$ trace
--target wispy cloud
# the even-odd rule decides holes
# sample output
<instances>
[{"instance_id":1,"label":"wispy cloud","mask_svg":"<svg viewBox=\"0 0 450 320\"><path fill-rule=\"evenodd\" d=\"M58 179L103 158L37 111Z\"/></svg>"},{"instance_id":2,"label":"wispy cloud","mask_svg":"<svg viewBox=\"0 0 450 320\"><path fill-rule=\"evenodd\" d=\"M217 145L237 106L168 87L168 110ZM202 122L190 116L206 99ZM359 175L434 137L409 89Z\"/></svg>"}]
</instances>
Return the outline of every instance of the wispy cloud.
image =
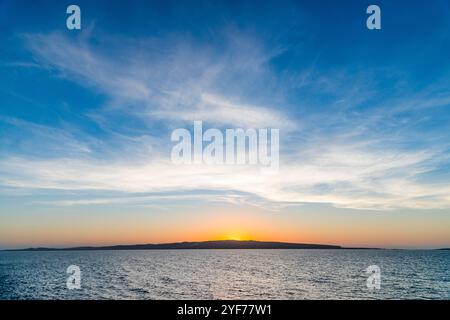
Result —
<instances>
[{"instance_id":1,"label":"wispy cloud","mask_svg":"<svg viewBox=\"0 0 450 320\"><path fill-rule=\"evenodd\" d=\"M433 169L427 162L440 154L378 152L345 146L328 146L325 150L321 147L322 155L316 153L310 159L282 165L278 174L260 174L258 167L208 166L175 166L171 163L162 159L146 164L120 163L67 159L45 160L32 160L13 158L0 160L1 184L19 188L39 188L59 190L104 190L134 193L146 193L203 190L231 190L254 195L264 200L268 205L279 204L284 205L306 203L327 203L340 207L381 210L399 207L414 208L441 208L450 206L448 194L450 190L448 185L418 182L416 177ZM140 202L144 199L129 197L122 199L105 199L93 201L103 203L119 201ZM63 201L65 205L89 202L93 200L86 199L82 201Z\"/></svg>"},{"instance_id":2,"label":"wispy cloud","mask_svg":"<svg viewBox=\"0 0 450 320\"><path fill-rule=\"evenodd\" d=\"M241 101L242 95L233 97L238 89L231 89L235 84L236 78L241 77L238 82L242 83L247 82L246 88L253 86L252 81L269 72L262 67L275 54L265 52L257 42L241 36L227 37L225 53L219 54L205 44L194 46L185 39L170 39L166 42L149 39L143 42L122 43L123 47L130 45L138 45L143 50L131 50L117 49L116 54L123 57L119 61L111 59L111 55L94 48L85 37L70 39L58 33L48 35L36 34L24 36L29 48L34 53L35 59L51 70L55 70L57 75L103 92L110 100L110 104L124 112L138 116L148 114L149 120L185 121L201 120L210 121L216 124L249 127L283 127L287 129L293 127L287 115L277 110L278 106L265 106L253 105L245 100ZM157 45L162 48L155 53L152 49ZM227 99L219 93L227 91ZM148 48L150 53L142 51Z\"/></svg>"},{"instance_id":3,"label":"wispy cloud","mask_svg":"<svg viewBox=\"0 0 450 320\"><path fill-rule=\"evenodd\" d=\"M29 132L32 140L47 140L39 146L47 151L49 146L65 146L74 152L65 152L53 149L50 157L43 152L38 156L28 157L22 154L6 154L0 158L0 184L11 188L50 189L57 193L64 191L100 190L130 194L122 197L88 197L81 199L50 200L44 203L64 206L139 203L185 201L190 198L237 203L248 203L276 208L303 203L327 203L334 206L358 209L388 210L398 208L450 208L450 184L422 179L449 162L448 145L430 143L434 137L415 138L416 146L407 143L413 128L397 124L403 121L420 121L421 117L404 115L405 110L448 105L450 95L436 95L424 91L420 97L391 97L381 100L373 100L379 89L366 74L360 74L358 83L346 91L352 78L345 72L337 72L334 77L321 75L319 70L309 70L306 78L302 76L302 88L323 97L322 105L311 99L287 107L287 99L281 99L268 89L275 88L271 84L280 80L271 70L270 61L282 51L268 49L262 43L238 33L231 37L226 34L220 50L189 38L175 37L164 40L146 39L128 40L107 38L107 50L90 43L88 38L70 39L58 33L25 35L24 39L36 62L52 73L105 95L107 102L88 116L107 130L111 141L102 141L84 133L70 134L65 130L9 119L9 124ZM282 132L280 170L275 174L262 174L256 166L174 166L169 159L170 137L166 131L151 128L158 125L168 129L194 121L201 120L220 127L280 128ZM149 124L137 135L125 135L112 128L110 117L115 111ZM212 190L220 195L211 196L189 194L196 190ZM300 76L283 74L283 81L291 82ZM187 192L184 196L172 196L172 192ZM114 158L109 149L116 149ZM146 196L131 196L141 192ZM369 103L376 108L366 108Z\"/></svg>"}]
</instances>

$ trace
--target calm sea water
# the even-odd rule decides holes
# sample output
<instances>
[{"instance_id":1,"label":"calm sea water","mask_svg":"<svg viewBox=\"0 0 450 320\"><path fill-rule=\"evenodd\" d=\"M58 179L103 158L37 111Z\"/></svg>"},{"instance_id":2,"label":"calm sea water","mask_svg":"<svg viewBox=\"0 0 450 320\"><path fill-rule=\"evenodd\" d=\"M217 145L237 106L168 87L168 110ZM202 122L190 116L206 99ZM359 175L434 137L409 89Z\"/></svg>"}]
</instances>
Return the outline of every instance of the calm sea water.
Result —
<instances>
[{"instance_id":1,"label":"calm sea water","mask_svg":"<svg viewBox=\"0 0 450 320\"><path fill-rule=\"evenodd\" d=\"M450 299L450 251L364 250L175 250L153 251L142 251L11 252L0 252L0 299ZM81 290L68 290L66 285L67 275L66 270L69 265L78 265L81 270ZM366 285L367 276L365 269L370 265L378 265L381 270L381 288L369 290Z\"/></svg>"}]
</instances>

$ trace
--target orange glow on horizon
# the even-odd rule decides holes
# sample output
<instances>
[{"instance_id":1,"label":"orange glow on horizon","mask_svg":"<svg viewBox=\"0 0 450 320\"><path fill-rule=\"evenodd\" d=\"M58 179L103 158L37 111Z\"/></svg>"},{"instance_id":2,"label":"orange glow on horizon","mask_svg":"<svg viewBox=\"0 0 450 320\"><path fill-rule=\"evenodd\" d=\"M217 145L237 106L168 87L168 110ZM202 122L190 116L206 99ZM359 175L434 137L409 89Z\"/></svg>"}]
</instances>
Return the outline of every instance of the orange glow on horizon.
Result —
<instances>
[{"instance_id":1,"label":"orange glow on horizon","mask_svg":"<svg viewBox=\"0 0 450 320\"><path fill-rule=\"evenodd\" d=\"M212 240L247 240L340 245L350 247L383 247L387 248L418 247L447 247L450 242L448 224L433 222L448 218L443 214L436 214L439 219L428 220L428 216L419 216L404 223L406 215L381 213L371 215L365 214L316 215L277 213L266 213L251 208L229 211L229 209L215 207L192 212L174 213L155 216L151 214L109 216L105 219L90 215L80 215L76 212L72 214L39 216L26 220L17 220L0 223L0 247L16 248L45 246L49 247L96 246L124 244L133 244L207 241Z\"/></svg>"}]
</instances>

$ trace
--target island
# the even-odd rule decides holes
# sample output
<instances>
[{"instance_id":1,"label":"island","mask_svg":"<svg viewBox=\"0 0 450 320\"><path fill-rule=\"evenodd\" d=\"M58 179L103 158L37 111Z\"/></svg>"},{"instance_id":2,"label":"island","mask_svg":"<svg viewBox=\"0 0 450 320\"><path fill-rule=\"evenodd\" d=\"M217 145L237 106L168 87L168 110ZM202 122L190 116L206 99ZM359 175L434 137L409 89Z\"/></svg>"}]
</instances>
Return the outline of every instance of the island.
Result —
<instances>
[{"instance_id":1,"label":"island","mask_svg":"<svg viewBox=\"0 0 450 320\"><path fill-rule=\"evenodd\" d=\"M36 248L14 249L6 250L9 251L69 251L92 250L169 250L176 249L180 250L193 249L345 249L342 247L337 245L317 244L296 243L276 242L271 242L248 240L215 240L213 241L191 242L161 243L157 244L138 244L124 245L102 246L87 246L63 248L52 248L40 247Z\"/></svg>"}]
</instances>

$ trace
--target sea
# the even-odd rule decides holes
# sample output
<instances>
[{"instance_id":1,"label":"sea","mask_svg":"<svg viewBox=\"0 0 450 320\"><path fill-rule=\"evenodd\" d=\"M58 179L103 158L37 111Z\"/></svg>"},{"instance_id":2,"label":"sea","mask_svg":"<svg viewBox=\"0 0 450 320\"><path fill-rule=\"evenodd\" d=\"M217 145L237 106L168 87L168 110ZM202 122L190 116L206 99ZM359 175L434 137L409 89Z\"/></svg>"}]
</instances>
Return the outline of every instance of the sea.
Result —
<instances>
[{"instance_id":1,"label":"sea","mask_svg":"<svg viewBox=\"0 0 450 320\"><path fill-rule=\"evenodd\" d=\"M0 252L0 299L143 299L342 299L450 299L450 250L335 250L307 249L279 250L259 249L209 250L198 250L57 251Z\"/></svg>"}]
</instances>

